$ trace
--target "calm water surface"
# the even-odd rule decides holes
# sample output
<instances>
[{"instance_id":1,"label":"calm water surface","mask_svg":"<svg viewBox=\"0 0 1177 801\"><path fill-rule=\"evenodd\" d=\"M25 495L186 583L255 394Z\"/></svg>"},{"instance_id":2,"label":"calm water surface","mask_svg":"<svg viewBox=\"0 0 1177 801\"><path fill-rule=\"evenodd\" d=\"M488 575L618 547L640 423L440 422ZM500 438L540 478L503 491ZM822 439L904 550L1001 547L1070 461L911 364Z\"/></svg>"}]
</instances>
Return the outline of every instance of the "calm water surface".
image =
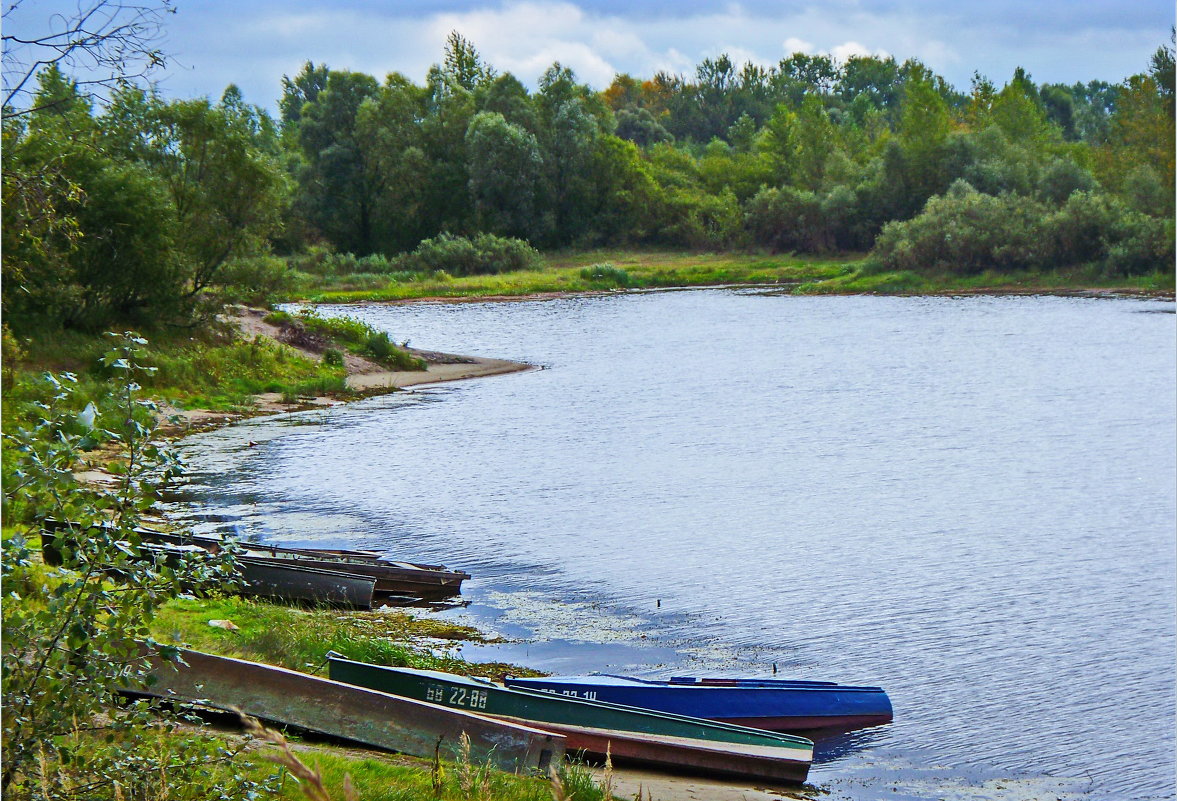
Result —
<instances>
[{"instance_id":1,"label":"calm water surface","mask_svg":"<svg viewBox=\"0 0 1177 801\"><path fill-rule=\"evenodd\" d=\"M315 412L269 418L191 438L184 447L194 470L179 510L200 525L293 544L351 544L470 570L465 619L530 641L496 653L554 671L599 669L662 676L678 673L781 675L883 685L896 708L896 723L827 743L810 778L846 798L1170 798L1174 796L1175 506L1177 399L1173 303L1158 301L1047 298L797 298L743 289L650 293L531 302L332 307L323 312L358 317L418 347L524 360L543 370L434 387Z\"/></svg>"}]
</instances>

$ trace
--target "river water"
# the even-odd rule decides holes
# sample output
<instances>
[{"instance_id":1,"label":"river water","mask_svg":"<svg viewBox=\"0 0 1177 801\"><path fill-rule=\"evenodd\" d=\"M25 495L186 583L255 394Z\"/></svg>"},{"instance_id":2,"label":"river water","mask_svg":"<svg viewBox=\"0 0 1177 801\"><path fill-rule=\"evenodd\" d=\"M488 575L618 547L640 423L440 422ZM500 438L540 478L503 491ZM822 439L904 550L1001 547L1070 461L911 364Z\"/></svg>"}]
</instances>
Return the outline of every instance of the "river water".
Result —
<instances>
[{"instance_id":1,"label":"river water","mask_svg":"<svg viewBox=\"0 0 1177 801\"><path fill-rule=\"evenodd\" d=\"M1174 305L1165 301L1040 297L796 297L744 288L622 294L521 302L339 306L320 312L358 317L417 347L521 360L541 370L425 388L318 411L258 419L184 441L193 471L176 510L199 526L283 543L375 547L406 559L458 566L474 574L464 592L471 606L448 614L524 640L512 646L465 650L469 658L509 658L555 672L598 670L647 674L772 675L883 685L897 710L895 723L826 742L810 779L840 798L976 798L1157 799L1174 797L1177 374Z\"/></svg>"}]
</instances>

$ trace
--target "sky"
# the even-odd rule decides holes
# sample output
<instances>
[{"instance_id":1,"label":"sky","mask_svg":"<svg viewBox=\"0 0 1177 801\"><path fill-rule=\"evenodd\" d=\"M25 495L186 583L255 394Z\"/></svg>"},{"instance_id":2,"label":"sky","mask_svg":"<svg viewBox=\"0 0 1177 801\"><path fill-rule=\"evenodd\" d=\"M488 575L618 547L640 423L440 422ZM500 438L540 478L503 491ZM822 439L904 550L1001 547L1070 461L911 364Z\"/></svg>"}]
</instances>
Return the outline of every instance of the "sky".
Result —
<instances>
[{"instance_id":1,"label":"sky","mask_svg":"<svg viewBox=\"0 0 1177 801\"><path fill-rule=\"evenodd\" d=\"M1022 65L1036 82L1118 81L1146 70L1153 51L1169 41L1175 13L1171 0L767 0L712 2L699 0L314 0L176 0L176 14L166 16L161 48L170 58L166 69L151 74L167 97L218 97L230 82L239 86L248 102L276 110L283 75L295 75L305 61L372 74L381 79L394 70L421 84L430 65L440 61L448 32L459 31L498 72L510 72L530 87L555 60L573 69L580 80L603 90L619 71L646 78L661 70L691 77L699 61L726 53L735 61L774 65L793 52L829 54L840 59L859 53L918 59L965 92L975 71L1001 85ZM54 12L70 14L94 0L24 0L14 11L6 0L3 34L24 37L43 29Z\"/></svg>"}]
</instances>

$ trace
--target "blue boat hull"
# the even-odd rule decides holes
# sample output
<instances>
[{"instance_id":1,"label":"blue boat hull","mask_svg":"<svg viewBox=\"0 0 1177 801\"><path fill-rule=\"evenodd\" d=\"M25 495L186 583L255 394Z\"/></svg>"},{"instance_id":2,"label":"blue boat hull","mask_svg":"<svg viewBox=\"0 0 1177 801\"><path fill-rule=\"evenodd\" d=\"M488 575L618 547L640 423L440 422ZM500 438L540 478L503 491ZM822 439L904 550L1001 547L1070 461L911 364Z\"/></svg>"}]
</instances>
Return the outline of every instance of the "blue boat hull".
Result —
<instances>
[{"instance_id":1,"label":"blue boat hull","mask_svg":"<svg viewBox=\"0 0 1177 801\"><path fill-rule=\"evenodd\" d=\"M673 679L667 682L608 676L526 678L509 678L504 681L508 686L532 689L573 697L614 703L775 731L798 732L835 729L848 730L886 724L894 718L890 700L882 688L837 685L833 683L780 680L703 680Z\"/></svg>"}]
</instances>

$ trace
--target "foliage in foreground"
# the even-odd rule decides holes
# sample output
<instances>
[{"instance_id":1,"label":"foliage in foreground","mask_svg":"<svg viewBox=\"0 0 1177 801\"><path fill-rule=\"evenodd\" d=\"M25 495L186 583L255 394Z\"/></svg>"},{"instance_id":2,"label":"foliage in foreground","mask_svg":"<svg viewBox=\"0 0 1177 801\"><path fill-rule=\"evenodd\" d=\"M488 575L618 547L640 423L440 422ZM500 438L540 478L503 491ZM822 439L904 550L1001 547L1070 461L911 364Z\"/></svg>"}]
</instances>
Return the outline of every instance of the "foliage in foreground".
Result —
<instances>
[{"instance_id":1,"label":"foliage in foreground","mask_svg":"<svg viewBox=\"0 0 1177 801\"><path fill-rule=\"evenodd\" d=\"M51 392L33 423L4 432L3 469L4 517L16 530L3 541L2 571L6 597L2 609L3 765L1 790L10 797L78 797L76 774L63 768L75 766L94 783L92 798L107 792L128 797L135 783L151 781L148 773L173 770L172 782L200 784L196 772L210 758L185 747L154 750L146 746L154 716L146 704L117 705L119 689L140 686L147 678L147 665L137 642L150 642L150 621L160 605L183 592L232 581L233 554L154 562L135 560L139 515L153 503L161 486L178 472L180 466L172 455L151 442L157 410L152 402L139 399L135 376L147 371L140 361L143 340L129 334L103 358L105 366L124 375L114 408L104 415L93 403L80 408L73 395L74 376L45 374ZM110 487L82 486L74 476L84 452L102 445L117 453L111 469L118 480ZM61 565L43 566L34 554L35 532L46 518L71 522L68 533L58 537ZM95 752L83 746L96 732L111 748ZM175 657L174 648L160 651L164 659Z\"/></svg>"}]
</instances>

